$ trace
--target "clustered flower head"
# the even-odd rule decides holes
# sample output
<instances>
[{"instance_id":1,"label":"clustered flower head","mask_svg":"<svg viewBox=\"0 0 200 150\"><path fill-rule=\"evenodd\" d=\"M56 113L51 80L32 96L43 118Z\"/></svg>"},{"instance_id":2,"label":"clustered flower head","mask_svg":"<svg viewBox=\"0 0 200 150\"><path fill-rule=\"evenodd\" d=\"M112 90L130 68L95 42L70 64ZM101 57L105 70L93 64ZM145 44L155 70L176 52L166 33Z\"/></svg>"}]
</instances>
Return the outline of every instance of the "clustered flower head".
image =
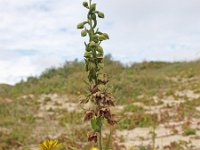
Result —
<instances>
[{"instance_id":1,"label":"clustered flower head","mask_svg":"<svg viewBox=\"0 0 200 150\"><path fill-rule=\"evenodd\" d=\"M59 140L46 140L41 144L39 145L40 149L41 150L55 150L55 149L60 147L62 145L57 141Z\"/></svg>"},{"instance_id":2,"label":"clustered flower head","mask_svg":"<svg viewBox=\"0 0 200 150\"><path fill-rule=\"evenodd\" d=\"M89 150L100 150L98 148L94 147L93 147Z\"/></svg>"},{"instance_id":3,"label":"clustered flower head","mask_svg":"<svg viewBox=\"0 0 200 150\"><path fill-rule=\"evenodd\" d=\"M89 0L89 4L87 1L83 2L83 6L88 10L87 19L87 20L82 22L77 25L77 28L82 30L81 32L81 36L84 37L88 35L89 39L88 43L85 42L85 51L84 55L85 61L85 68L88 73L88 78L89 82L88 89L88 93L87 97L83 100L82 99L82 103L88 103L90 100L95 107L85 111L84 116L84 121L91 121L91 125L93 130L88 136L88 140L91 141L97 142L98 137L98 133L100 133L101 132L102 122L105 118L110 125L115 125L116 121L113 115L110 110L110 107L115 105L114 104L112 94L107 91L107 87L106 86L108 82L108 80L107 76L104 72L103 70L104 66L103 57L104 59L104 53L103 49L100 45L102 41L109 39L109 37L107 33L100 32L98 28L96 28L97 24L97 18L104 18L104 13L97 10L96 7L96 3L92 3L92 0Z\"/></svg>"}]
</instances>

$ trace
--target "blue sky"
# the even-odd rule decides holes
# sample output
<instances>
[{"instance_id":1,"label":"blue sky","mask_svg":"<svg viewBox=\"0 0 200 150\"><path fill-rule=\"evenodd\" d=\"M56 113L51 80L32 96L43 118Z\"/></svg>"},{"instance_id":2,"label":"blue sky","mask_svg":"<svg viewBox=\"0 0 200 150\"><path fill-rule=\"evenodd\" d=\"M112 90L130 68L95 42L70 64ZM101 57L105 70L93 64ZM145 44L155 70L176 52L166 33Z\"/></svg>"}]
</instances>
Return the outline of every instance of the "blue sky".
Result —
<instances>
[{"instance_id":1,"label":"blue sky","mask_svg":"<svg viewBox=\"0 0 200 150\"><path fill-rule=\"evenodd\" d=\"M0 0L0 83L6 83L13 84L31 75L38 75L47 68L53 66L60 66L67 60L72 60L76 58L82 60L84 51L83 41L88 39L80 38L80 32L76 28L76 24L85 20L86 9L81 6L82 0ZM113 58L121 61L125 63L136 62L147 60L176 61L186 61L200 58L200 0L167 0L163 1L159 0L99 0L101 1L93 0L98 3L97 8L105 13L106 18L103 20L99 20L99 26L102 31L109 33L111 39L102 43L106 53L112 54Z\"/></svg>"}]
</instances>

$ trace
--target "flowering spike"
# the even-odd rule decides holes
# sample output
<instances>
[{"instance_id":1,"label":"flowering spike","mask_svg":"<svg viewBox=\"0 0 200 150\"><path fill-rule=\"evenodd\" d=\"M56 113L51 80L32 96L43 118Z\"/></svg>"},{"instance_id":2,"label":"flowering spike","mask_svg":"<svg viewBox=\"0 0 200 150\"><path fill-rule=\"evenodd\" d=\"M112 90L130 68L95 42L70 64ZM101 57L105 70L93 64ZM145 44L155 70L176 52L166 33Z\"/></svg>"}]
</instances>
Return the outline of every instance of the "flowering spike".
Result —
<instances>
[{"instance_id":1,"label":"flowering spike","mask_svg":"<svg viewBox=\"0 0 200 150\"><path fill-rule=\"evenodd\" d=\"M104 13L101 12L96 10L96 3L92 3L92 0L89 0L89 4L88 2L83 2L83 6L87 8L88 8L87 21L81 23L76 27L79 29L83 29L87 23L88 27L89 25L89 29L85 29L81 31L81 35L84 37L88 35L89 37L89 41L84 43L85 45L85 51L84 55L85 59L85 68L88 74L89 85L88 89L89 93L88 99L84 101L86 103L91 102L93 106L92 106L89 110L85 111L84 117L84 121L91 121L91 125L93 132L91 132L88 136L88 141L92 142L97 142L98 139L98 146L99 150L102 150L102 144L101 139L102 141L101 132L102 132L103 120L105 120L111 125L115 125L116 121L113 116L114 116L111 112L109 107L114 106L114 103L113 98L110 93L107 92L107 88L106 86L108 82L107 76L106 75L103 70L104 64L103 62L104 54L103 48L101 46L101 42L105 40L109 39L109 37L107 33L100 32L98 28L96 30L97 22L97 16L100 18L104 18Z\"/></svg>"}]
</instances>

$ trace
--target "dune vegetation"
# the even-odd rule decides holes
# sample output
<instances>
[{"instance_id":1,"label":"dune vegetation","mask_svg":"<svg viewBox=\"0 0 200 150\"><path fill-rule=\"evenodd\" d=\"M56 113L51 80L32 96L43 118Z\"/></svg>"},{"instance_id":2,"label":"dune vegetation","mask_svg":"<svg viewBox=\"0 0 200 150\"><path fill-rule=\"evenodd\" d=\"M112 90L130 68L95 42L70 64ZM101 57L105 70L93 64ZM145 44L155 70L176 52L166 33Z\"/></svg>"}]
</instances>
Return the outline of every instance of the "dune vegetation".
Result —
<instances>
[{"instance_id":1,"label":"dune vegetation","mask_svg":"<svg viewBox=\"0 0 200 150\"><path fill-rule=\"evenodd\" d=\"M153 144L160 147L171 150L178 149L192 149L193 146L199 148L198 141L200 137L199 131L200 103L200 61L186 62L176 62L172 63L164 62L149 62L135 63L131 65L125 65L117 61L112 60L111 55L106 55L104 61L106 66L105 71L109 76L109 83L110 91L115 99L116 107L113 111L117 114L118 122L113 132L112 143L113 149L123 149L123 147L135 146L139 146L144 149ZM87 93L87 85L85 80L87 76L84 70L84 63L76 60L71 62L67 62L61 67L55 68L53 67L46 70L38 77L29 77L26 81L22 81L13 86L5 85L0 85L0 150L17 149L33 150L44 138L54 138L58 139L62 142L66 149L88 149L93 146L87 143L85 136L89 130L88 123L83 123L82 108L84 106L79 105L79 100L81 96ZM174 138L174 141L167 140L167 136L170 140ZM162 139L167 142L159 142ZM108 134L106 130L104 135Z\"/></svg>"}]
</instances>

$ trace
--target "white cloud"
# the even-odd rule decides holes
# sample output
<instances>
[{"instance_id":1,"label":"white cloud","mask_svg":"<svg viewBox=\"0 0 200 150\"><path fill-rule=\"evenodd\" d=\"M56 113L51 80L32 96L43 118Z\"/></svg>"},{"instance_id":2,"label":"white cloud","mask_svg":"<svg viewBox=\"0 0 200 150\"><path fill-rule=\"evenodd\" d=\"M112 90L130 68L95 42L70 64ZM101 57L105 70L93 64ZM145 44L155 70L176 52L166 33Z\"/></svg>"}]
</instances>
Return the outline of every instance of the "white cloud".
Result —
<instances>
[{"instance_id":1,"label":"white cloud","mask_svg":"<svg viewBox=\"0 0 200 150\"><path fill-rule=\"evenodd\" d=\"M82 59L83 49L83 40L80 36L80 31L76 30L76 24L84 19L86 10L81 5L81 0L77 1L65 0L0 0L0 63L0 82L15 83L21 79L30 75L38 75L46 68L50 66L62 64L66 60L71 60L75 58ZM148 60L162 60L166 61L183 60L192 60L200 57L200 0L169 0L165 1L157 0L126 0L122 1L110 0L99 0L97 7L101 10L105 12L106 16L105 20L100 20L99 25L101 30L109 33L111 39L103 44L107 53L111 53L115 58L125 62L130 62Z\"/></svg>"},{"instance_id":2,"label":"white cloud","mask_svg":"<svg viewBox=\"0 0 200 150\"><path fill-rule=\"evenodd\" d=\"M0 83L6 83L13 84L20 81L22 79L26 79L26 77L31 76L35 76L39 75L43 70L44 72L44 68L53 67L57 67L63 64L65 61L66 56L64 57L59 56L57 53L53 52L49 52L48 56L46 53L46 52L31 51L28 53L25 51L5 51L1 53L4 55L0 55Z\"/></svg>"},{"instance_id":3,"label":"white cloud","mask_svg":"<svg viewBox=\"0 0 200 150\"><path fill-rule=\"evenodd\" d=\"M12 84L12 83L20 80L25 77L30 75L31 74L35 74L37 70L37 68L33 65L32 64L29 57L17 57L19 58L14 58L11 60L10 58L10 61L4 60L0 60L0 67L1 65L0 72L0 82L6 82Z\"/></svg>"},{"instance_id":4,"label":"white cloud","mask_svg":"<svg viewBox=\"0 0 200 150\"><path fill-rule=\"evenodd\" d=\"M128 0L124 1L115 1L115 6L113 1L107 2L107 5L100 3L101 7L106 6L105 10L111 20L112 20L113 26L107 30L110 31L111 37L111 44L107 42L105 46L112 50L111 51L118 60L122 56L127 59L126 61L158 60L172 61L175 60L189 60L200 57L200 45L199 41L200 37L200 20L198 19L200 16L200 1L194 0L189 1L185 0L169 0L165 1L155 0ZM170 45L177 45L173 47Z\"/></svg>"}]
</instances>

